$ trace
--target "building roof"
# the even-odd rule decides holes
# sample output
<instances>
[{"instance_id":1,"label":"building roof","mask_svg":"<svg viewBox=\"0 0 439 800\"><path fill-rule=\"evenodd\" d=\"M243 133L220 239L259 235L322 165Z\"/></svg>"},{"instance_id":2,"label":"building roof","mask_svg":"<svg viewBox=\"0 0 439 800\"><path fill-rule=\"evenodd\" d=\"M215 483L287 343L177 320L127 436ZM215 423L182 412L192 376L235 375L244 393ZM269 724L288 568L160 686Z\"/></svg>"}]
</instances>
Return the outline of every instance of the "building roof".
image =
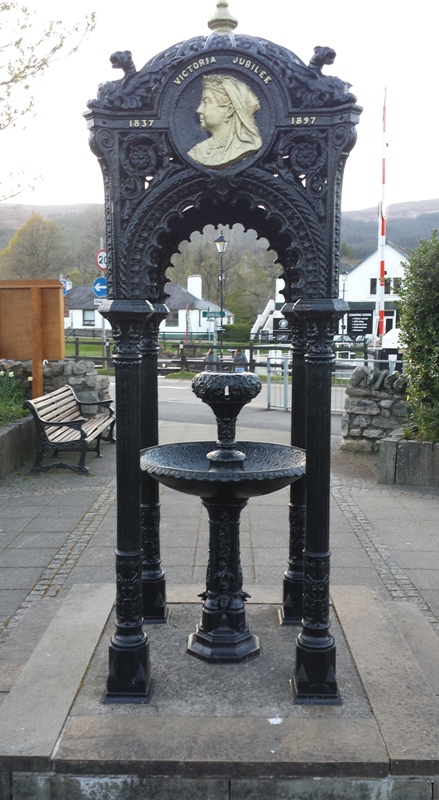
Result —
<instances>
[{"instance_id":1,"label":"building roof","mask_svg":"<svg viewBox=\"0 0 439 800\"><path fill-rule=\"evenodd\" d=\"M207 310L220 310L220 307L216 304L206 300L197 298L180 285L170 283L164 288L169 297L165 301L170 311L175 311L188 308L190 309ZM75 309L88 310L96 308L95 301L96 297L91 286L79 286L71 289L66 293L69 301L69 309ZM226 312L230 316L231 312Z\"/></svg>"},{"instance_id":2,"label":"building roof","mask_svg":"<svg viewBox=\"0 0 439 800\"><path fill-rule=\"evenodd\" d=\"M96 297L91 286L79 286L68 290L67 294L70 309L82 309L87 310L94 309L95 305L94 301Z\"/></svg>"},{"instance_id":3,"label":"building roof","mask_svg":"<svg viewBox=\"0 0 439 800\"><path fill-rule=\"evenodd\" d=\"M360 266L372 256L378 252L378 248L375 248L366 255L358 262L350 268L345 264L346 269L349 274L351 273ZM402 259L405 261L409 258L409 254L401 248L393 243L388 241L387 240L385 246L391 248L401 255Z\"/></svg>"},{"instance_id":4,"label":"building roof","mask_svg":"<svg viewBox=\"0 0 439 800\"><path fill-rule=\"evenodd\" d=\"M203 298L199 299L189 292L183 287L177 284L168 283L165 287L165 291L169 296L165 302L171 311L189 308L194 309L206 310L210 308L212 310L219 310L219 306Z\"/></svg>"}]
</instances>

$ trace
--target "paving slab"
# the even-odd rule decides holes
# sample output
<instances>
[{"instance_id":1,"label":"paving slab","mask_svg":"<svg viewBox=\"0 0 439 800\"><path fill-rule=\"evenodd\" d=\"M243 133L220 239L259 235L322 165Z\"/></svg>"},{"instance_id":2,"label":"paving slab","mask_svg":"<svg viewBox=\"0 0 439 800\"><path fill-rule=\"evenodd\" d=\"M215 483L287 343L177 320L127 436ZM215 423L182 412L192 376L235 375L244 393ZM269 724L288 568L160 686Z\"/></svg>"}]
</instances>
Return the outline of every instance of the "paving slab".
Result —
<instances>
[{"instance_id":1,"label":"paving slab","mask_svg":"<svg viewBox=\"0 0 439 800\"><path fill-rule=\"evenodd\" d=\"M31 656L35 648L50 624L64 599L60 595L56 598L47 598L43 601L39 601L24 609L19 622L0 649L0 693L9 692L16 681L21 671Z\"/></svg>"},{"instance_id":2,"label":"paving slab","mask_svg":"<svg viewBox=\"0 0 439 800\"><path fill-rule=\"evenodd\" d=\"M435 693L422 672L392 615L390 607L376 592L361 586L353 587L332 586L331 595L361 679L389 754L391 771L395 774L415 775L439 772L439 748L438 744L439 706Z\"/></svg>"},{"instance_id":3,"label":"paving slab","mask_svg":"<svg viewBox=\"0 0 439 800\"><path fill-rule=\"evenodd\" d=\"M69 594L30 657L0 708L0 771L10 768L11 762L21 765L17 768L46 769L50 767L51 755L83 676L88 666L100 634L113 604L115 590L107 585L89 586L86 592L83 587L76 588Z\"/></svg>"},{"instance_id":4,"label":"paving slab","mask_svg":"<svg viewBox=\"0 0 439 800\"><path fill-rule=\"evenodd\" d=\"M439 696L439 638L433 627L411 602L392 602L389 607L392 616L396 621L403 635L406 642L410 648L428 682L436 695Z\"/></svg>"},{"instance_id":5,"label":"paving slab","mask_svg":"<svg viewBox=\"0 0 439 800\"><path fill-rule=\"evenodd\" d=\"M141 776L157 774L186 777L261 777L307 775L319 777L339 775L387 777L388 767L387 757L374 720L321 720L288 718L279 725L255 718L237 717L232 721L226 718L196 717L149 717L147 726L141 715L121 716L104 717L100 716L74 717L68 721L55 761L55 771L70 774L135 774Z\"/></svg>"}]
</instances>

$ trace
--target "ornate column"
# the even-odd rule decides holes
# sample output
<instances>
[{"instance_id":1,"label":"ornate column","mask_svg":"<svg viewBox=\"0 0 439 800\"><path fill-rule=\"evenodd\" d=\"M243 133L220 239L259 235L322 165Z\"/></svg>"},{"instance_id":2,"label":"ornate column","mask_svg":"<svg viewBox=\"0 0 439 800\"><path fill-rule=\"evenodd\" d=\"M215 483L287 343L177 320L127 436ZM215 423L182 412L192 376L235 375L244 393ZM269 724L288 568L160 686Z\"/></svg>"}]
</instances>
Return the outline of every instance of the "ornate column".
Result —
<instances>
[{"instance_id":1,"label":"ornate column","mask_svg":"<svg viewBox=\"0 0 439 800\"><path fill-rule=\"evenodd\" d=\"M208 512L209 518L209 559L206 582L206 591L200 595L203 599L202 619L196 630L189 638L187 652L201 659L215 663L241 662L257 656L260 652L258 636L252 635L250 625L246 622L245 602L249 595L241 588L243 583L240 557L240 513L247 504L247 499L237 499L225 497L220 499L203 498L202 501Z\"/></svg>"},{"instance_id":2,"label":"ornate column","mask_svg":"<svg viewBox=\"0 0 439 800\"><path fill-rule=\"evenodd\" d=\"M109 673L107 684L106 702L148 702L151 680L148 637L142 630L143 617L142 602L142 564L140 518L140 372L141 366L140 339L145 319L153 310L150 302L139 300L109 300L103 302L99 309L101 314L111 322L115 347L116 400L117 406L117 538L116 561L116 631L111 640L109 648Z\"/></svg>"},{"instance_id":3,"label":"ornate column","mask_svg":"<svg viewBox=\"0 0 439 800\"><path fill-rule=\"evenodd\" d=\"M338 321L348 308L343 300L329 299L299 300L294 307L295 312L306 327L308 344L305 357L306 367L306 514L304 560L304 582L302 630L296 640L296 661L293 685L296 704L314 703L339 704L340 700L336 679L336 648L334 639L330 633L329 608L329 578L330 562L329 539L331 400L331 377L334 358L332 344Z\"/></svg>"},{"instance_id":4,"label":"ornate column","mask_svg":"<svg viewBox=\"0 0 439 800\"><path fill-rule=\"evenodd\" d=\"M300 624L303 612L303 552L305 541L305 514L306 480L305 476L290 486L289 523L290 534L288 567L283 577L283 604L280 612L281 624ZM289 325L292 330L292 401L291 424L291 445L305 449L306 389L306 366L305 361L306 343L306 327L303 321L295 316L293 310L293 304L288 304L282 308L282 312L289 321Z\"/></svg>"},{"instance_id":5,"label":"ornate column","mask_svg":"<svg viewBox=\"0 0 439 800\"><path fill-rule=\"evenodd\" d=\"M166 593L165 574L161 568L160 547L160 520L159 483L149 476L147 472L141 472L141 506L142 572L143 617L145 623L166 623L169 617L169 609L166 603ZM141 449L158 444L158 395L157 374L158 333L160 322L166 317L168 310L165 306L154 305L154 315L146 320L143 326L140 347L142 357L141 376Z\"/></svg>"}]
</instances>

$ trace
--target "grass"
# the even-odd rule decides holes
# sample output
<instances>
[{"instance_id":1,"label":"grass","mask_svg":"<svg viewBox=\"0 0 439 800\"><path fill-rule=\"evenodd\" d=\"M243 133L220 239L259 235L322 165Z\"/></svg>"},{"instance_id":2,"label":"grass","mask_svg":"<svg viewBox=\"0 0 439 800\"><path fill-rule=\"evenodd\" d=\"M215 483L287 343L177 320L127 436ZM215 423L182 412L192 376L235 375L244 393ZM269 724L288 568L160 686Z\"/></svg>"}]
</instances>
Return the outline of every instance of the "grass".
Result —
<instances>
[{"instance_id":1,"label":"grass","mask_svg":"<svg viewBox=\"0 0 439 800\"><path fill-rule=\"evenodd\" d=\"M79 357L84 356L102 358L102 344L94 342L89 342L81 340L79 350L80 352ZM71 342L65 342L65 352L66 356L75 356L75 344Z\"/></svg>"},{"instance_id":2,"label":"grass","mask_svg":"<svg viewBox=\"0 0 439 800\"><path fill-rule=\"evenodd\" d=\"M195 375L199 373L188 371L177 371L179 372L170 373L165 376L165 379L175 379L192 380L195 376Z\"/></svg>"}]
</instances>

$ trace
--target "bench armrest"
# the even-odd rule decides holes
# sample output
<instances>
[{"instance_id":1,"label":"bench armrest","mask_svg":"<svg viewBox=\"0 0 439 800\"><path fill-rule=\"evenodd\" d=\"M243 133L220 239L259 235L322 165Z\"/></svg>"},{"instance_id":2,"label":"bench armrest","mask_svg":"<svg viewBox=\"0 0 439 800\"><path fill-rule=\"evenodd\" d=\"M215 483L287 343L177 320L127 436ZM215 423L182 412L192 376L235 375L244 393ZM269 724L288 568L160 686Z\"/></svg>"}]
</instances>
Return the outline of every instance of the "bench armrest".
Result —
<instances>
[{"instance_id":1,"label":"bench armrest","mask_svg":"<svg viewBox=\"0 0 439 800\"><path fill-rule=\"evenodd\" d=\"M79 406L82 408L82 406L101 406L105 408L109 411L109 417L114 416L114 409L111 407L112 399L107 400L97 401L83 401L77 400Z\"/></svg>"},{"instance_id":2,"label":"bench armrest","mask_svg":"<svg viewBox=\"0 0 439 800\"><path fill-rule=\"evenodd\" d=\"M70 428L74 430L78 430L80 433L82 438L85 438L85 434L82 428L82 424L87 421L85 418L78 420L67 422L57 422L47 421L40 417L39 418L39 422L45 427L51 427L58 428L63 427Z\"/></svg>"}]
</instances>

